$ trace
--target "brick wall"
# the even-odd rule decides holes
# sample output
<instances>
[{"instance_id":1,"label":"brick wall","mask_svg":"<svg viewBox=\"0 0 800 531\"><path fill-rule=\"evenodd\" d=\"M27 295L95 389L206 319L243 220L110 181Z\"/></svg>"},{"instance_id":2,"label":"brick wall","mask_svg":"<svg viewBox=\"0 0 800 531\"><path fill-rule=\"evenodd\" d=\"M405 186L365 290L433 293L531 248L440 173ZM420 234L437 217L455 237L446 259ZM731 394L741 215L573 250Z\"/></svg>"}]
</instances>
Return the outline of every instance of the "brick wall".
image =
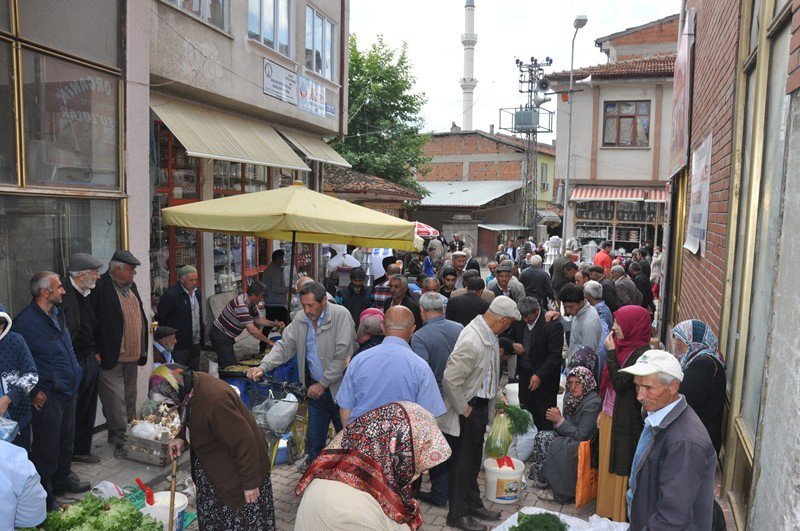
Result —
<instances>
[{"instance_id":1,"label":"brick wall","mask_svg":"<svg viewBox=\"0 0 800 531\"><path fill-rule=\"evenodd\" d=\"M463 163L439 163L425 165L422 172L418 175L418 179L420 182L441 181L455 181L463 179Z\"/></svg>"},{"instance_id":2,"label":"brick wall","mask_svg":"<svg viewBox=\"0 0 800 531\"><path fill-rule=\"evenodd\" d=\"M800 89L800 0L794 0L793 5L793 13L791 26L792 34L790 45L790 60L788 69L787 90L787 95L799 89Z\"/></svg>"},{"instance_id":3,"label":"brick wall","mask_svg":"<svg viewBox=\"0 0 800 531\"><path fill-rule=\"evenodd\" d=\"M692 150L700 145L709 133L713 134L709 204L708 232L705 257L692 254L679 248L683 242L676 242L676 250L683 254L683 272L680 281L680 320L695 318L705 321L712 327L715 333L719 332L726 255L730 183L732 167L732 141L738 35L739 4L723 0L689 0L687 8L696 7L696 33L694 57L691 138Z\"/></svg>"},{"instance_id":4,"label":"brick wall","mask_svg":"<svg viewBox=\"0 0 800 531\"><path fill-rule=\"evenodd\" d=\"M648 44L676 42L678 37L678 19L675 19L658 24L612 39L612 46L624 46Z\"/></svg>"},{"instance_id":5,"label":"brick wall","mask_svg":"<svg viewBox=\"0 0 800 531\"><path fill-rule=\"evenodd\" d=\"M494 155L499 154L518 155L520 151L504 143L494 141L479 134L470 132L470 133L438 135L433 136L426 144L424 149L426 156L433 157L441 156L453 157L463 155ZM501 161L468 162L468 170L469 180L515 180L521 178L522 164L519 160ZM424 174L418 177L419 182L463 180L464 162L442 162L429 164L424 167Z\"/></svg>"}]
</instances>

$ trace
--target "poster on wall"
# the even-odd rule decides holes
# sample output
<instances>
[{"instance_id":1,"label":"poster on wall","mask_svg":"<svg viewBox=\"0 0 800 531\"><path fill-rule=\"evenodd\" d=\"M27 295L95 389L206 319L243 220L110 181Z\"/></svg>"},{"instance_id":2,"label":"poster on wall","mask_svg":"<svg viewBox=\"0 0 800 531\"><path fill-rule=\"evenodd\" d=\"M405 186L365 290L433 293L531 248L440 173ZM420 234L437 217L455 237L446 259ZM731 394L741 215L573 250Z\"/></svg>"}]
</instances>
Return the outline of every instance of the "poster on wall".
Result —
<instances>
[{"instance_id":1,"label":"poster on wall","mask_svg":"<svg viewBox=\"0 0 800 531\"><path fill-rule=\"evenodd\" d=\"M707 236L708 210L712 147L712 136L710 133L698 148L693 153L691 165L691 198L688 224L684 248L695 254L699 251L701 256L705 257Z\"/></svg>"},{"instance_id":2,"label":"poster on wall","mask_svg":"<svg viewBox=\"0 0 800 531\"><path fill-rule=\"evenodd\" d=\"M325 87L321 84L303 76L299 76L299 107L304 110L313 114L324 117L326 114L326 102Z\"/></svg>"},{"instance_id":3,"label":"poster on wall","mask_svg":"<svg viewBox=\"0 0 800 531\"><path fill-rule=\"evenodd\" d=\"M298 102L297 74L286 68L264 57L264 67L263 90L264 94L274 97L280 100L296 106Z\"/></svg>"},{"instance_id":4,"label":"poster on wall","mask_svg":"<svg viewBox=\"0 0 800 531\"><path fill-rule=\"evenodd\" d=\"M670 175L674 175L685 167L687 163L689 136L689 113L691 101L692 47L694 39L694 18L695 12L694 8L690 8L687 13L675 63L674 74L674 85L671 125L670 160Z\"/></svg>"}]
</instances>

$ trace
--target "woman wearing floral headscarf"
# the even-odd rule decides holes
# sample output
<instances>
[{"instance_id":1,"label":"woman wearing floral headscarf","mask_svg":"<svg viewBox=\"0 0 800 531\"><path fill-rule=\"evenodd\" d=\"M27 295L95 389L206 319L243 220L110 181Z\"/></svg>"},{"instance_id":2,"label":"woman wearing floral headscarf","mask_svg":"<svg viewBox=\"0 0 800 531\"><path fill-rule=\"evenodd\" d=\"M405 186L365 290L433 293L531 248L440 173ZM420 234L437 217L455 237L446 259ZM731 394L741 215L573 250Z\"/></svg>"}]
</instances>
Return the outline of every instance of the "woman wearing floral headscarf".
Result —
<instances>
[{"instance_id":1,"label":"woman wearing floral headscarf","mask_svg":"<svg viewBox=\"0 0 800 531\"><path fill-rule=\"evenodd\" d=\"M726 384L726 366L724 360L718 350L718 342L716 336L704 322L699 320L685 320L672 329L674 353L680 361L684 376L679 392L685 396L689 406L693 408L706 428L716 451L719 455L722 439L722 423Z\"/></svg>"},{"instance_id":2,"label":"woman wearing floral headscarf","mask_svg":"<svg viewBox=\"0 0 800 531\"><path fill-rule=\"evenodd\" d=\"M565 399L563 415L557 408L548 408L546 418L553 423L554 431L544 431L537 434L535 438L533 460L529 476L540 489L537 494L540 498L565 503L574 498L577 478L577 453L580 442L591 439L597 431L596 418L602 407L602 402L596 391L597 387L595 379L590 370L582 366L571 368L567 376L567 391L570 395Z\"/></svg>"},{"instance_id":3,"label":"woman wearing floral headscarf","mask_svg":"<svg viewBox=\"0 0 800 531\"><path fill-rule=\"evenodd\" d=\"M192 476L197 488L196 504L200 529L255 531L276 529L266 441L253 416L230 385L206 373L194 372L177 364L164 364L152 371L149 383L150 400L170 402L179 408L182 428L178 436L168 443L169 453L175 457L180 455L186 442L191 443L191 462Z\"/></svg>"},{"instance_id":4,"label":"woman wearing floral headscarf","mask_svg":"<svg viewBox=\"0 0 800 531\"><path fill-rule=\"evenodd\" d=\"M420 406L409 402L396 402L384 405L360 416L339 433L310 466L299 482L296 493L303 496L297 512L295 530L354 530L358 529L383 530L418 529L422 523L418 502L411 496L411 483L420 474L450 457L450 449L433 416Z\"/></svg>"}]
</instances>

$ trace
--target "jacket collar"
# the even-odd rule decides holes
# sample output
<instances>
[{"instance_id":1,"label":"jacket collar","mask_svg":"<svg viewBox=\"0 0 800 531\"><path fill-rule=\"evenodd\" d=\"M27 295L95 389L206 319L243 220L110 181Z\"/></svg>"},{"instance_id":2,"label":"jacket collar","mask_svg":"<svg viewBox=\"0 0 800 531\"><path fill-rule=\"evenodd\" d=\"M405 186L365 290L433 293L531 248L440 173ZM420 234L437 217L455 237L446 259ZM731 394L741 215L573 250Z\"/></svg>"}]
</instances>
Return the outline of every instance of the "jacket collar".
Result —
<instances>
[{"instance_id":1,"label":"jacket collar","mask_svg":"<svg viewBox=\"0 0 800 531\"><path fill-rule=\"evenodd\" d=\"M486 322L481 314L480 316L475 317L471 323L481 339L487 346L492 346L496 338Z\"/></svg>"},{"instance_id":2,"label":"jacket collar","mask_svg":"<svg viewBox=\"0 0 800 531\"><path fill-rule=\"evenodd\" d=\"M657 432L667 429L687 408L687 403L684 395L679 395L679 399L671 411L664 417L659 424L652 427L657 434ZM642 410L643 418L646 418L647 413Z\"/></svg>"}]
</instances>

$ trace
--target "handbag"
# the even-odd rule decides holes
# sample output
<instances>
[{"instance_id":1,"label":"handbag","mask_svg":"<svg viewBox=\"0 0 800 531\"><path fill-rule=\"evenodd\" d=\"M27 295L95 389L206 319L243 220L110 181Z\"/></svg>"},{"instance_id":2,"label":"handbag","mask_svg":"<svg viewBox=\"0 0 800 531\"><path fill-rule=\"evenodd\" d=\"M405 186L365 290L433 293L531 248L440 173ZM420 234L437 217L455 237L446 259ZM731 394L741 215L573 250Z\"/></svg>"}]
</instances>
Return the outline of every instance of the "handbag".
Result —
<instances>
[{"instance_id":1,"label":"handbag","mask_svg":"<svg viewBox=\"0 0 800 531\"><path fill-rule=\"evenodd\" d=\"M591 445L590 441L582 441L578 447L577 472L577 478L575 492L575 507L578 509L589 503L597 497L598 483L597 468L592 468L591 463Z\"/></svg>"}]
</instances>

